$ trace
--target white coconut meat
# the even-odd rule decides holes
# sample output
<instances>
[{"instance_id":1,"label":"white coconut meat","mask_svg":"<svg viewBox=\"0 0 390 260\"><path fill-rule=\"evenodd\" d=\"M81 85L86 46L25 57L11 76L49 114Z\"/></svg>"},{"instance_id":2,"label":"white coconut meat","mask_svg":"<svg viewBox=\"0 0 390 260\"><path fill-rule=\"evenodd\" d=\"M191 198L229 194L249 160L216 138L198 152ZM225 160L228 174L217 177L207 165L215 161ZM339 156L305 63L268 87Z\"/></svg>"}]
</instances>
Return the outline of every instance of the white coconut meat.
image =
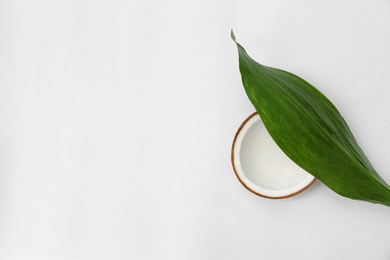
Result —
<instances>
[{"instance_id":1,"label":"white coconut meat","mask_svg":"<svg viewBox=\"0 0 390 260\"><path fill-rule=\"evenodd\" d=\"M299 193L307 188L314 182L315 178L298 166L289 158L284 153L277 145L269 134L258 114L255 113L246 119L239 129L234 139L232 151L232 162L234 170L239 180L247 189L256 194L264 197L273 198L283 198L290 197Z\"/></svg>"}]
</instances>

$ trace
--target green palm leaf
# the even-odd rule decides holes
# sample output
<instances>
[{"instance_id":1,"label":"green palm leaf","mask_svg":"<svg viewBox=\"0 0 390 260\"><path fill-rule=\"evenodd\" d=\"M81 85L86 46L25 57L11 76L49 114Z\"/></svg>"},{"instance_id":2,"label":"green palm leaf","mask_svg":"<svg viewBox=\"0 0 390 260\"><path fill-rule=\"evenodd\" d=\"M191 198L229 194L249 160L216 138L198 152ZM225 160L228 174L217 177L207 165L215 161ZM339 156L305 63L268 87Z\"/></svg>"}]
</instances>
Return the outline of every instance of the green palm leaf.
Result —
<instances>
[{"instance_id":1,"label":"green palm leaf","mask_svg":"<svg viewBox=\"0 0 390 260\"><path fill-rule=\"evenodd\" d=\"M232 38L237 45L239 56L239 66L243 83L246 93L262 119L269 133L283 152L302 168L314 176L338 194L352 199L363 200L375 203L379 203L390 206L390 187L377 173L357 143L347 124L334 105L319 91L306 81L291 73L259 64L250 57L242 46L236 42L235 36L232 31Z\"/></svg>"}]
</instances>

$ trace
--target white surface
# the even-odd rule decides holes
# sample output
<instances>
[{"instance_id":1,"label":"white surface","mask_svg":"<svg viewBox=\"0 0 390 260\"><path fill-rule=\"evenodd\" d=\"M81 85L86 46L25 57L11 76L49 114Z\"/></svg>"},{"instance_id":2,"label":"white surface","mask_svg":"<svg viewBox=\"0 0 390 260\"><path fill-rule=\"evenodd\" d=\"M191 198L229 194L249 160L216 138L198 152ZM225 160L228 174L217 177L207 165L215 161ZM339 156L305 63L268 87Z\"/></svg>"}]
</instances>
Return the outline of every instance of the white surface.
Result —
<instances>
[{"instance_id":1,"label":"white surface","mask_svg":"<svg viewBox=\"0 0 390 260\"><path fill-rule=\"evenodd\" d=\"M283 152L275 142L267 131L259 115L255 114L250 117L239 130L234 140L233 156L232 161L236 173L240 179L251 191L264 196L274 198L290 196L302 190L313 182L314 177L298 166L289 158Z\"/></svg>"},{"instance_id":2,"label":"white surface","mask_svg":"<svg viewBox=\"0 0 390 260\"><path fill-rule=\"evenodd\" d=\"M254 58L265 64L294 72L315 85L332 100L347 120L363 149L385 180L390 181L389 149L390 145L390 81L388 75L390 64L390 1L307 0L295 1L204 1L52 1L2 0L0 7L0 259L319 259L390 259L390 209L384 206L349 200L336 195L319 182L300 195L286 200L272 201L255 196L242 187L235 177L230 164L230 147L235 132L242 120L254 110L243 91L238 70L237 50L230 38L230 29L234 28L237 38Z\"/></svg>"}]
</instances>

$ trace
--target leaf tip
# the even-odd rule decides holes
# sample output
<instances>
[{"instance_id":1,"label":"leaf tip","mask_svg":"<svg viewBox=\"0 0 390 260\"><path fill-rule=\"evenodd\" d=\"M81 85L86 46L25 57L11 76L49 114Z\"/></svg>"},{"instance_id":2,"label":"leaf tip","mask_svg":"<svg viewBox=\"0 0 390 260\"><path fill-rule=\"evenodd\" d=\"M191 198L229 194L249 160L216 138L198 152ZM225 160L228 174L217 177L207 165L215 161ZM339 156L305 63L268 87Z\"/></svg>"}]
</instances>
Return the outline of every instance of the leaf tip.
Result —
<instances>
[{"instance_id":1,"label":"leaf tip","mask_svg":"<svg viewBox=\"0 0 390 260\"><path fill-rule=\"evenodd\" d=\"M236 38L234 33L232 28L231 30L231 37L234 42L236 42Z\"/></svg>"}]
</instances>

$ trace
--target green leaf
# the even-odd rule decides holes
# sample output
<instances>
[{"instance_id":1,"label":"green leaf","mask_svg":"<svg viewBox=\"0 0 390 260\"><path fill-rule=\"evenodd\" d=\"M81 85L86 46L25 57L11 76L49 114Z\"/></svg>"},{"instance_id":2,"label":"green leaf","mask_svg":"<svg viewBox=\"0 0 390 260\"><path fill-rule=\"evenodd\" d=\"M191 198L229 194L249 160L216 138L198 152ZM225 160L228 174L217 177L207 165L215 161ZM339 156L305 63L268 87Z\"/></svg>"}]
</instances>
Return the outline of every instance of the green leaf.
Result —
<instances>
[{"instance_id":1,"label":"green leaf","mask_svg":"<svg viewBox=\"0 0 390 260\"><path fill-rule=\"evenodd\" d=\"M347 124L334 105L317 89L301 78L291 73L259 64L249 56L243 47L237 43L233 31L231 35L237 46L239 55L239 66L243 83L246 93L262 119L268 131L277 144L288 157L306 171L314 176L335 192L348 198L367 201L374 203L379 203L390 206L390 187L377 173L357 143Z\"/></svg>"}]
</instances>

